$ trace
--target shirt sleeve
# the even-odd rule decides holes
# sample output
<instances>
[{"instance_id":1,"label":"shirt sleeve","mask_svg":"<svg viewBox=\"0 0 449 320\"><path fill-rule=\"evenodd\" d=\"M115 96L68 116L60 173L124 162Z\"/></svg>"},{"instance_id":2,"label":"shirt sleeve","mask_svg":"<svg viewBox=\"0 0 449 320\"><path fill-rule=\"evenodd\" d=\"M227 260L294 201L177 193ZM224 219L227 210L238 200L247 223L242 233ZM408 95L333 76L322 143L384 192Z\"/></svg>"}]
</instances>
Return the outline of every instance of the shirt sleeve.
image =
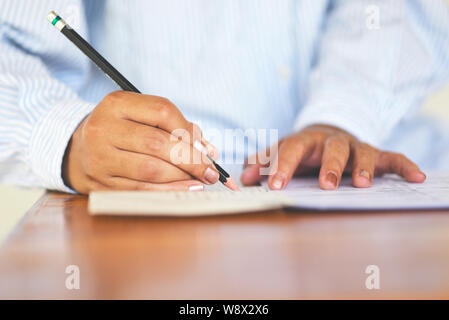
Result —
<instances>
[{"instance_id":1,"label":"shirt sleeve","mask_svg":"<svg viewBox=\"0 0 449 320\"><path fill-rule=\"evenodd\" d=\"M331 1L317 50L317 54L310 80L307 100L295 123L295 131L313 124L328 124L344 129L362 140L378 147L389 135L395 125L420 105L425 97L434 86L441 85L443 80L447 79L449 67L448 51L449 35L449 15L447 3L443 0L421 1L386 0L373 2L371 1Z\"/></svg>"},{"instance_id":2,"label":"shirt sleeve","mask_svg":"<svg viewBox=\"0 0 449 320\"><path fill-rule=\"evenodd\" d=\"M71 45L45 18L49 10L56 10L62 5L56 1L5 1L0 3L0 158L0 182L21 186L38 187L69 192L74 192L64 184L61 175L61 166L65 150L73 132L81 121L96 105L77 96L76 89L81 86L88 68L88 62ZM81 3L79 3L77 19L82 27Z\"/></svg>"}]
</instances>

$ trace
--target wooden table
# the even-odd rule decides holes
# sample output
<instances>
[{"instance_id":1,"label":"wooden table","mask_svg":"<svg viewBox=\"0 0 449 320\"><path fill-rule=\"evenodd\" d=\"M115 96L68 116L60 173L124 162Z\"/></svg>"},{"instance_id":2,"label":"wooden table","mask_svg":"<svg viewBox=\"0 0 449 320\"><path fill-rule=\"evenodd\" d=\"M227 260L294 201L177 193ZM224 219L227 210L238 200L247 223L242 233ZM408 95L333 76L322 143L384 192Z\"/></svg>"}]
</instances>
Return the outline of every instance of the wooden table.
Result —
<instances>
[{"instance_id":1,"label":"wooden table","mask_svg":"<svg viewBox=\"0 0 449 320\"><path fill-rule=\"evenodd\" d=\"M192 218L92 217L87 213L87 197L51 193L47 193L31 209L0 249L0 298L83 298L120 299L124 298L175 299L228 299L369 298L449 298L449 212L368 212L346 213L288 212L282 211L230 216ZM80 290L68 290L64 284L68 276L65 272L68 265L78 265L80 272ZM368 290L364 283L369 275L364 272L368 265L377 265L380 270L380 290Z\"/></svg>"}]
</instances>

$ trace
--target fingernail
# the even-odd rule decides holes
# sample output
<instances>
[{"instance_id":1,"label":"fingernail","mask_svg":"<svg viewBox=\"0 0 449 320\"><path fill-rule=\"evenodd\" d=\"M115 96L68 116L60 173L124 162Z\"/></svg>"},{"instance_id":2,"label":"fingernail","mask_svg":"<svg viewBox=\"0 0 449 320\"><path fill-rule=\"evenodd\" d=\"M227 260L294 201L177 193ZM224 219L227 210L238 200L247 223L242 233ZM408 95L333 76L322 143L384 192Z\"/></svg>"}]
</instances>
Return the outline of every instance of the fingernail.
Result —
<instances>
[{"instance_id":1,"label":"fingernail","mask_svg":"<svg viewBox=\"0 0 449 320\"><path fill-rule=\"evenodd\" d=\"M204 154L206 154L206 149L200 141L196 140L195 140L193 144L193 147L200 152Z\"/></svg>"},{"instance_id":2,"label":"fingernail","mask_svg":"<svg viewBox=\"0 0 449 320\"><path fill-rule=\"evenodd\" d=\"M245 168L241 175L240 180L243 184L253 183L255 183L251 181L255 179L253 178L251 178L255 175L251 174L251 166L250 166L246 168Z\"/></svg>"},{"instance_id":3,"label":"fingernail","mask_svg":"<svg viewBox=\"0 0 449 320\"><path fill-rule=\"evenodd\" d=\"M283 177L279 176L280 175L275 175L275 177L273 179L272 185L273 189L280 190L282 187L284 183L284 181Z\"/></svg>"},{"instance_id":4,"label":"fingernail","mask_svg":"<svg viewBox=\"0 0 449 320\"><path fill-rule=\"evenodd\" d=\"M419 172L418 174L421 176L421 180L424 181L428 178L427 177L426 174L420 171Z\"/></svg>"},{"instance_id":5,"label":"fingernail","mask_svg":"<svg viewBox=\"0 0 449 320\"><path fill-rule=\"evenodd\" d=\"M337 187L337 185L338 179L336 174L332 172L328 172L327 176L326 177L326 181L332 184L333 187Z\"/></svg>"},{"instance_id":6,"label":"fingernail","mask_svg":"<svg viewBox=\"0 0 449 320\"><path fill-rule=\"evenodd\" d=\"M210 168L207 168L204 175L204 180L210 184L213 184L217 182L219 178L219 173L216 171Z\"/></svg>"},{"instance_id":7,"label":"fingernail","mask_svg":"<svg viewBox=\"0 0 449 320\"><path fill-rule=\"evenodd\" d=\"M358 174L362 177L364 177L368 179L369 180L370 180L370 176L369 172L365 171L367 170L363 170Z\"/></svg>"},{"instance_id":8,"label":"fingernail","mask_svg":"<svg viewBox=\"0 0 449 320\"><path fill-rule=\"evenodd\" d=\"M204 185L200 184L202 185L195 185L189 186L189 191L203 191L204 189Z\"/></svg>"},{"instance_id":9,"label":"fingernail","mask_svg":"<svg viewBox=\"0 0 449 320\"><path fill-rule=\"evenodd\" d=\"M205 149L205 153L215 160L219 159L218 158L219 153L217 148L213 145L203 138L201 141L201 143Z\"/></svg>"}]
</instances>

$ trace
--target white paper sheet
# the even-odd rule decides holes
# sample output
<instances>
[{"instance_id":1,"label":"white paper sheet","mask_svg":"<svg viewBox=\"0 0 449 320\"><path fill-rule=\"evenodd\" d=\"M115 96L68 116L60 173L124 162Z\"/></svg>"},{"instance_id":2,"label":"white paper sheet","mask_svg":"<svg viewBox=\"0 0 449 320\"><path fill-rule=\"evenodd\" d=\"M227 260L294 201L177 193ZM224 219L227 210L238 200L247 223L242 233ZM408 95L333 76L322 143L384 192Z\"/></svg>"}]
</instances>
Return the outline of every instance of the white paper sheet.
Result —
<instances>
[{"instance_id":1,"label":"white paper sheet","mask_svg":"<svg viewBox=\"0 0 449 320\"><path fill-rule=\"evenodd\" d=\"M269 191L263 187L255 187L245 188L240 192L232 192L219 186L209 188L204 192L144 192L122 191L92 192L89 199L89 210L91 214L129 215L187 216L230 214L265 210L278 209L283 207L318 210L347 210L436 209L449 208L449 172L445 173L430 173L425 183L421 184L406 183L402 178L391 175L375 179L372 187L364 189L352 187L350 176L343 179L337 191L325 191L320 189L316 178L296 178L292 180L285 191ZM266 181L262 184L266 187Z\"/></svg>"},{"instance_id":2,"label":"white paper sheet","mask_svg":"<svg viewBox=\"0 0 449 320\"><path fill-rule=\"evenodd\" d=\"M371 188L355 188L352 186L351 177L343 177L339 189L332 191L320 190L317 178L294 178L282 193L292 200L294 204L293 207L300 208L322 210L375 210L398 209L428 209L449 208L449 172L434 172L427 175L427 179L423 184L408 183L398 176L391 175L375 178Z\"/></svg>"}]
</instances>

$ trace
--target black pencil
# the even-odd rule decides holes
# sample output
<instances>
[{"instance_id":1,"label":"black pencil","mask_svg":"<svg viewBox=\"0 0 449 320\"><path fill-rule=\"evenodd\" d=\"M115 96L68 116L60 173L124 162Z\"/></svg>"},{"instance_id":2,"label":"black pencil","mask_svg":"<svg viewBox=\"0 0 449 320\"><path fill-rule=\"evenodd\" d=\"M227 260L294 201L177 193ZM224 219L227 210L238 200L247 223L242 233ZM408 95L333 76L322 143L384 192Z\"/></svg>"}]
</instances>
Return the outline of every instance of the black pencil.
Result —
<instances>
[{"instance_id":1,"label":"black pencil","mask_svg":"<svg viewBox=\"0 0 449 320\"><path fill-rule=\"evenodd\" d=\"M85 40L73 29L57 14L52 10L47 16L47 20L63 34L88 57L108 76L123 90L138 93L142 93L129 81L116 69ZM232 190L238 190L238 187L237 187L228 173L212 159L208 155L208 157L212 162L219 173L219 181Z\"/></svg>"}]
</instances>

